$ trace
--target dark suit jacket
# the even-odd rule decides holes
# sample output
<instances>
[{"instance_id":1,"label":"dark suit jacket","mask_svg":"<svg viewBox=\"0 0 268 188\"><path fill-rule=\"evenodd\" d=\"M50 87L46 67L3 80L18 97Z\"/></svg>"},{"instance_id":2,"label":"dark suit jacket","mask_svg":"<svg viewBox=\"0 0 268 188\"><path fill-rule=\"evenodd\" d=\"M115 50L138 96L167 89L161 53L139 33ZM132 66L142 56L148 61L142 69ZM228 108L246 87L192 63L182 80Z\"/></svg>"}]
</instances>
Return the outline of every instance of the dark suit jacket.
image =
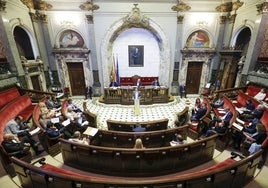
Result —
<instances>
[{"instance_id":1,"label":"dark suit jacket","mask_svg":"<svg viewBox=\"0 0 268 188\"><path fill-rule=\"evenodd\" d=\"M230 111L229 110L226 114L225 118L223 120L225 123L229 124L229 123L233 116L233 113Z\"/></svg>"},{"instance_id":2,"label":"dark suit jacket","mask_svg":"<svg viewBox=\"0 0 268 188\"><path fill-rule=\"evenodd\" d=\"M201 108L199 108L196 112L191 118L192 121L196 121L200 120L200 118L204 116L206 113L207 109L203 107Z\"/></svg>"},{"instance_id":3,"label":"dark suit jacket","mask_svg":"<svg viewBox=\"0 0 268 188\"><path fill-rule=\"evenodd\" d=\"M6 152L11 153L19 151L22 151L24 148L24 142L20 141L22 142L13 142L12 140L10 141L4 140L2 143L2 145L4 148Z\"/></svg>"}]
</instances>

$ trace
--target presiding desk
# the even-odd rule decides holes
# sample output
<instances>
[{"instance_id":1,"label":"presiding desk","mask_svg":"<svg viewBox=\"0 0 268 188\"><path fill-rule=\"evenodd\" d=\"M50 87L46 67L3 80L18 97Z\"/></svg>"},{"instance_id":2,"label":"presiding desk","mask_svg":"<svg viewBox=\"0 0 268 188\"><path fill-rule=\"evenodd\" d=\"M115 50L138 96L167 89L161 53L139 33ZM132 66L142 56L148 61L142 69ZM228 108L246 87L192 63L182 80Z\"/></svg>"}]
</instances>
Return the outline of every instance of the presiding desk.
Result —
<instances>
[{"instance_id":1,"label":"presiding desk","mask_svg":"<svg viewBox=\"0 0 268 188\"><path fill-rule=\"evenodd\" d=\"M134 105L133 94L134 89L135 91L136 86L122 86L120 87L105 87L104 90L104 103L109 104L110 104ZM169 88L168 88L164 86L142 86L138 89L141 93L140 104L145 104L143 105L158 103L167 103L169 100Z\"/></svg>"}]
</instances>

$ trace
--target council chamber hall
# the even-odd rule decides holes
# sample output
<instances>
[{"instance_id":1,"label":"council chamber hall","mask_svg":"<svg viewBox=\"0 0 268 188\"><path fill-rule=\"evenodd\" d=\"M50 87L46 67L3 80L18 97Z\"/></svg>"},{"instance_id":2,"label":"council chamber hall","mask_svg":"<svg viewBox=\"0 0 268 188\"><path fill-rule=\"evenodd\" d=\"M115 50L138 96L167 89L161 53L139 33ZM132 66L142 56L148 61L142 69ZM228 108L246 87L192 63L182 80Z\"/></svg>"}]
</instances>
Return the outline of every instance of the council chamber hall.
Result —
<instances>
[{"instance_id":1,"label":"council chamber hall","mask_svg":"<svg viewBox=\"0 0 268 188\"><path fill-rule=\"evenodd\" d=\"M0 160L0 182L2 186L14 188L20 187L31 188L51 187L142 188L242 187L251 188L268 187L266 179L268 172L267 154L268 138L268 38L268 3L264 0L74 0L0 0Z\"/></svg>"}]
</instances>

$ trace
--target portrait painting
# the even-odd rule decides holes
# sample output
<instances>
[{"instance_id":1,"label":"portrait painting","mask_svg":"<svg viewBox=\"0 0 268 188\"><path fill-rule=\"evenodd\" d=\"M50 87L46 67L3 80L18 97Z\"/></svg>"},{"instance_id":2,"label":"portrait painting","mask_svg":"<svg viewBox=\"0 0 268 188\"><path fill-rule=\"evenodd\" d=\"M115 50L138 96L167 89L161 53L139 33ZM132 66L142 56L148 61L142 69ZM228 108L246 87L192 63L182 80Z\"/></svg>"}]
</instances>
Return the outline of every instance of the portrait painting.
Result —
<instances>
[{"instance_id":1,"label":"portrait painting","mask_svg":"<svg viewBox=\"0 0 268 188\"><path fill-rule=\"evenodd\" d=\"M84 41L80 34L79 34L75 31L71 30L67 30L63 32L60 38L60 47L67 48L67 47L70 48L78 47L82 48L84 45Z\"/></svg>"},{"instance_id":2,"label":"portrait painting","mask_svg":"<svg viewBox=\"0 0 268 188\"><path fill-rule=\"evenodd\" d=\"M209 37L208 37L207 33L201 30L200 30L193 32L188 38L186 43L186 47L191 48L205 48L209 47L210 43Z\"/></svg>"},{"instance_id":3,"label":"portrait painting","mask_svg":"<svg viewBox=\"0 0 268 188\"><path fill-rule=\"evenodd\" d=\"M144 46L142 45L129 45L128 48L129 62L129 66L132 67L143 67L144 65Z\"/></svg>"}]
</instances>

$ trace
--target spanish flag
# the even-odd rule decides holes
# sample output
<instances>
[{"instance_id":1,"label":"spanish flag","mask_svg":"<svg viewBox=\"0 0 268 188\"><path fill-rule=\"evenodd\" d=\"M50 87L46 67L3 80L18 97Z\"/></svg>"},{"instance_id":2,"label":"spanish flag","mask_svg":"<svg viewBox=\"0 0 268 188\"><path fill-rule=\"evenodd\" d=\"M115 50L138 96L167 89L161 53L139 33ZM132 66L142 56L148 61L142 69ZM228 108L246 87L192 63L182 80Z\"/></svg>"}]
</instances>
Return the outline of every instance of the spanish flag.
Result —
<instances>
[{"instance_id":1,"label":"spanish flag","mask_svg":"<svg viewBox=\"0 0 268 188\"><path fill-rule=\"evenodd\" d=\"M117 82L116 68L114 56L113 55L113 59L111 73L111 81L116 82Z\"/></svg>"}]
</instances>

